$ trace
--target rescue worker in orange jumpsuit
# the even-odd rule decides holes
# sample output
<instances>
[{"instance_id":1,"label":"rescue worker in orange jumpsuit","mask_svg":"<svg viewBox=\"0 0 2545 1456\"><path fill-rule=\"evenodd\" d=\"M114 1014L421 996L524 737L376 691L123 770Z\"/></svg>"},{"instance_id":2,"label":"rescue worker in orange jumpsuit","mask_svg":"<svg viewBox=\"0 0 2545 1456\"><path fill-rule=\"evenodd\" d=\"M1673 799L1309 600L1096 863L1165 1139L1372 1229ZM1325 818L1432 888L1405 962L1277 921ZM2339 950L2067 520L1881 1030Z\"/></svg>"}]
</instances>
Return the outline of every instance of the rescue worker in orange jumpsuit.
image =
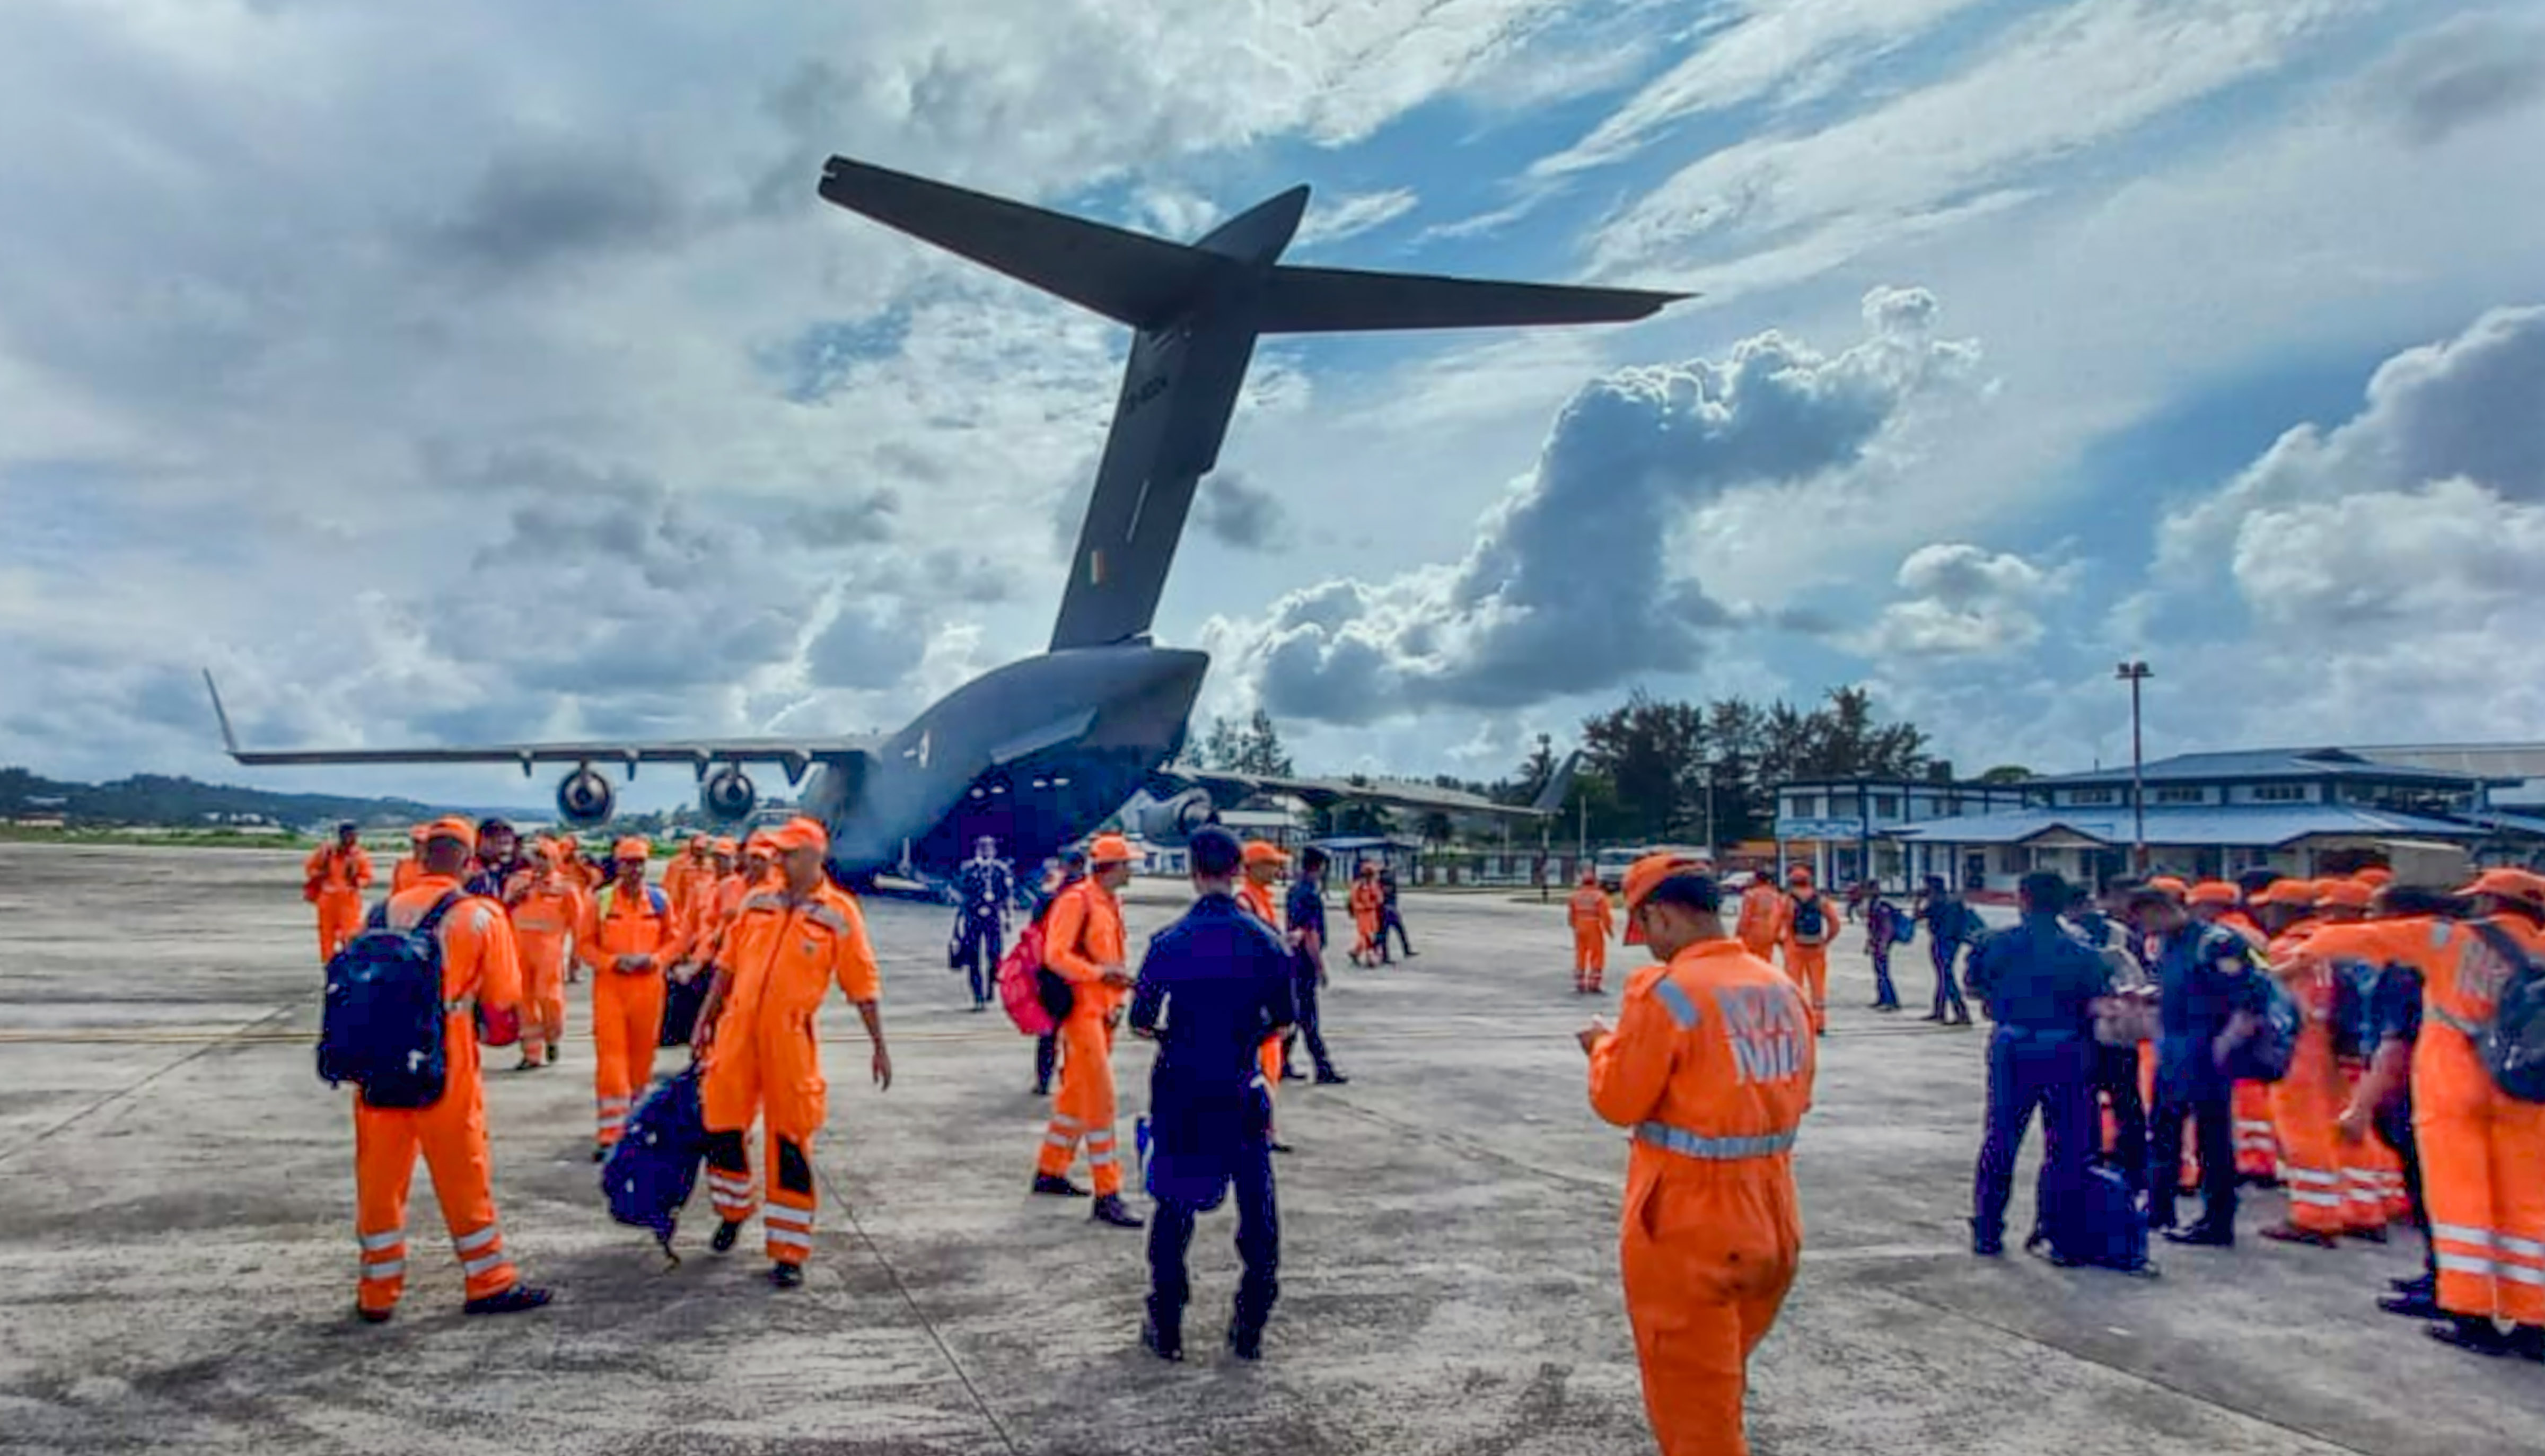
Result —
<instances>
[{"instance_id":1,"label":"rescue worker in orange jumpsuit","mask_svg":"<svg viewBox=\"0 0 2545 1456\"><path fill-rule=\"evenodd\" d=\"M552 842L542 842L533 856L534 869L513 900L511 917L524 979L522 1045L524 1057L514 1070L529 1071L556 1063L564 1033L564 983L572 936L584 923L591 900L579 876L568 869L568 847Z\"/></svg>"},{"instance_id":2,"label":"rescue worker in orange jumpsuit","mask_svg":"<svg viewBox=\"0 0 2545 1456\"><path fill-rule=\"evenodd\" d=\"M391 893L401 892L420 880L424 874L422 853L428 827L424 825L417 825L410 830L411 848L408 855L396 861L392 868Z\"/></svg>"},{"instance_id":3,"label":"rescue worker in orange jumpsuit","mask_svg":"<svg viewBox=\"0 0 2545 1456\"><path fill-rule=\"evenodd\" d=\"M1577 995L1604 995L1601 984L1605 966L1605 945L1614 929L1614 914L1608 897L1601 887L1595 865L1584 866L1579 885L1567 902L1568 921L1573 933L1575 961L1574 972Z\"/></svg>"},{"instance_id":4,"label":"rescue worker in orange jumpsuit","mask_svg":"<svg viewBox=\"0 0 2545 1456\"><path fill-rule=\"evenodd\" d=\"M549 1291L524 1285L505 1249L494 1203L473 1006L510 1007L521 993L513 938L498 905L463 894L460 881L475 848L475 832L467 820L452 818L431 824L423 850L424 874L414 885L391 895L382 912L388 929L414 930L447 896L457 900L440 921L447 1080L441 1099L424 1108L374 1108L356 1095L354 1114L360 1269L357 1310L366 1323L389 1321L404 1288L406 1263L405 1212L416 1160L422 1154L465 1279L465 1315L500 1315L538 1308L549 1302Z\"/></svg>"},{"instance_id":5,"label":"rescue worker in orange jumpsuit","mask_svg":"<svg viewBox=\"0 0 2545 1456\"><path fill-rule=\"evenodd\" d=\"M1786 932L1783 919L1786 909L1785 897L1766 876L1758 877L1742 892L1736 934L1746 949L1755 957L1772 963L1776 948Z\"/></svg>"},{"instance_id":6,"label":"rescue worker in orange jumpsuit","mask_svg":"<svg viewBox=\"0 0 2545 1456\"><path fill-rule=\"evenodd\" d=\"M689 874L681 881L679 893L673 895L674 908L693 940L684 949L682 960L701 960L717 923L717 910L723 884L732 872L733 845L729 839L706 840L706 869ZM694 846L702 842L693 839Z\"/></svg>"},{"instance_id":7,"label":"rescue worker in orange jumpsuit","mask_svg":"<svg viewBox=\"0 0 2545 1456\"><path fill-rule=\"evenodd\" d=\"M1144 1222L1126 1208L1120 1195L1123 1179L1115 1132L1116 1096L1110 1053L1126 991L1134 982L1125 962L1125 933L1117 894L1131 877L1134 854L1125 839L1104 834L1090 845L1088 875L1060 892L1045 917L1045 965L1068 982L1074 994L1071 1011L1058 1031L1061 1061L1053 1113L1039 1155L1031 1191L1052 1196L1087 1197L1067 1176L1080 1143L1085 1142L1095 1197L1090 1218L1116 1228L1141 1228Z\"/></svg>"},{"instance_id":8,"label":"rescue worker in orange jumpsuit","mask_svg":"<svg viewBox=\"0 0 2545 1456\"><path fill-rule=\"evenodd\" d=\"M2516 869L2491 869L2460 892L2472 898L2471 922L2445 930L2454 951L2438 960L2424 986L2424 1021L2412 1066L2415 1118L2438 1275L2436 1303L2449 1323L2429 1328L2432 1337L2471 1351L2545 1360L2545 1104L2512 1098L2491 1078L2475 1040L2498 1011L2498 999L2519 958L2545 958L2545 876Z\"/></svg>"},{"instance_id":9,"label":"rescue worker in orange jumpsuit","mask_svg":"<svg viewBox=\"0 0 2545 1456\"><path fill-rule=\"evenodd\" d=\"M661 888L670 899L676 911L684 911L690 904L696 881L703 876L711 880L713 867L711 862L712 837L695 834L687 842L682 852L672 858L661 878Z\"/></svg>"},{"instance_id":10,"label":"rescue worker in orange jumpsuit","mask_svg":"<svg viewBox=\"0 0 2545 1456\"><path fill-rule=\"evenodd\" d=\"M652 847L641 837L627 837L615 846L616 879L598 898L576 935L575 955L593 971L592 1012L596 1057L597 1135L593 1161L602 1162L622 1134L635 1094L651 1078L666 999L666 974L686 943L686 930L667 894L644 880Z\"/></svg>"},{"instance_id":11,"label":"rescue worker in orange jumpsuit","mask_svg":"<svg viewBox=\"0 0 2545 1456\"><path fill-rule=\"evenodd\" d=\"M2345 1102L2345 1090L2336 1059L2334 1028L2336 994L2334 965L2311 949L2314 938L2277 941L2285 953L2272 957L2268 968L2295 1000L2300 1012L2300 1031L2288 1070L2279 1082L2265 1085L2278 1159L2288 1189L2288 1215L2283 1221L2258 1230L2265 1239L2333 1248L2339 1235L2362 1232L2353 1224L2335 1127ZM2382 1235L2383 1215L2375 1223Z\"/></svg>"},{"instance_id":12,"label":"rescue worker in orange jumpsuit","mask_svg":"<svg viewBox=\"0 0 2545 1456\"><path fill-rule=\"evenodd\" d=\"M304 862L304 900L315 908L320 964L327 964L361 928L364 917L363 893L374 879L372 864L358 841L358 827L350 821L337 825L335 840L311 853Z\"/></svg>"},{"instance_id":13,"label":"rescue worker in orange jumpsuit","mask_svg":"<svg viewBox=\"0 0 2545 1456\"><path fill-rule=\"evenodd\" d=\"M2347 1146L2338 1145L2347 1234L2375 1243L2387 1242L2387 1225L2409 1215L2409 1203L2404 1194L2401 1163L2382 1142L2371 1140ZM2317 881L2316 918L2320 925L2299 951L2303 957L2332 930L2364 924L2375 892L2363 881L2345 878ZM2344 1050L2337 1058L2337 1094L2334 1106L2336 1119L2365 1071L2364 1058L2355 1050ZM2337 945L2348 937L2336 937Z\"/></svg>"},{"instance_id":14,"label":"rescue worker in orange jumpsuit","mask_svg":"<svg viewBox=\"0 0 2545 1456\"><path fill-rule=\"evenodd\" d=\"M1785 972L1806 994L1816 1034L1827 1033L1828 947L1838 934L1841 924L1840 908L1817 891L1812 870L1799 862L1788 869L1789 895L1780 912ZM1816 924L1807 930L1804 923L1816 920Z\"/></svg>"},{"instance_id":15,"label":"rescue worker in orange jumpsuit","mask_svg":"<svg viewBox=\"0 0 2545 1456\"><path fill-rule=\"evenodd\" d=\"M1719 917L1723 894L1714 880L1677 855L1657 854L1637 862L1623 879L1627 915L1642 925L1657 965L1638 970L1628 983L1614 1030L1597 1019L1579 1038L1590 1059L1590 1099L1600 1117L1633 1131L1622 1218L1621 1270L1648 1414L1664 1456L1747 1456L1743 1410L1749 1356L1766 1335L1795 1274L1803 1235L1789 1153L1811 1098L1816 1055L1808 1009L1792 982L1730 935Z\"/></svg>"},{"instance_id":16,"label":"rescue worker in orange jumpsuit","mask_svg":"<svg viewBox=\"0 0 2545 1456\"><path fill-rule=\"evenodd\" d=\"M1279 935L1283 930L1272 890L1289 858L1276 845L1259 841L1246 844L1242 852L1242 876L1235 891L1238 903ZM1283 1076L1282 1031L1269 1032L1259 1052L1259 1065L1266 1084L1268 1103L1277 1103L1277 1088ZM1272 1153L1288 1154L1292 1148L1279 1138L1276 1123L1267 1128Z\"/></svg>"},{"instance_id":17,"label":"rescue worker in orange jumpsuit","mask_svg":"<svg viewBox=\"0 0 2545 1456\"><path fill-rule=\"evenodd\" d=\"M756 1116L764 1122L770 1185L764 1217L766 1253L773 1261L770 1279L780 1288L797 1287L811 1250L818 1196L809 1159L814 1137L826 1123L827 1085L822 1075L816 1015L834 983L860 1012L871 1046L871 1077L878 1090L889 1090L892 1068L879 1013L879 980L874 956L856 898L830 882L824 864L830 841L819 822L799 816L770 833L781 874L746 897L730 936L724 963L701 1011L703 1119L710 1199L720 1219L710 1247L719 1254L731 1251L755 1204L745 1137Z\"/></svg>"},{"instance_id":18,"label":"rescue worker in orange jumpsuit","mask_svg":"<svg viewBox=\"0 0 2545 1456\"><path fill-rule=\"evenodd\" d=\"M2424 987L2456 950L2452 922L2465 908L2455 897L2422 887L2393 884L2390 880L2373 893L2370 925L2326 931L2322 951L2338 965L2351 957L2375 968L2367 1024L2362 1030L2373 1054L2337 1125L2337 1138L2347 1147L2373 1137L2396 1155L2407 1192L2407 1215L2423 1238L2423 1267L2420 1275L2388 1281L2394 1292L2377 1303L2383 1313L2428 1321L2447 1318L2435 1301L2438 1275L2428 1214L2424 1166L2415 1132L2411 1066L2424 1023Z\"/></svg>"},{"instance_id":19,"label":"rescue worker in orange jumpsuit","mask_svg":"<svg viewBox=\"0 0 2545 1456\"><path fill-rule=\"evenodd\" d=\"M2258 1187L2278 1186L2280 1151L2273 1129L2271 1085L2247 1081L2236 1083L2232 1096L2237 1169L2241 1180ZM2257 952L2267 952L2268 938L2239 907L2241 897L2237 886L2226 881L2206 880L2191 885L2183 898L2194 919L2205 924L2222 927L2244 936ZM2265 1229L2265 1237L2277 1237Z\"/></svg>"},{"instance_id":20,"label":"rescue worker in orange jumpsuit","mask_svg":"<svg viewBox=\"0 0 2545 1456\"><path fill-rule=\"evenodd\" d=\"M1387 963L1386 948L1377 941L1383 905L1383 895L1376 876L1376 865L1365 860L1357 868L1354 885L1349 895L1349 908L1356 930L1356 942L1350 959L1355 964L1366 967Z\"/></svg>"}]
</instances>

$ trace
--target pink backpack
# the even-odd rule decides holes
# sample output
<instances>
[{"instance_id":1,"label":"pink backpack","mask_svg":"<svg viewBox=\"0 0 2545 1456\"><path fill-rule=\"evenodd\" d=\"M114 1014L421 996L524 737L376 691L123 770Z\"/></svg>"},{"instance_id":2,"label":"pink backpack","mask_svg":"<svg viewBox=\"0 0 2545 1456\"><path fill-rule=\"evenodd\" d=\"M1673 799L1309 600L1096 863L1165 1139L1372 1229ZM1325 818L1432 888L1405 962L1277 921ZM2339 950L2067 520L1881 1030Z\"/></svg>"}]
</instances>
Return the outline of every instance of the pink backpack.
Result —
<instances>
[{"instance_id":1,"label":"pink backpack","mask_svg":"<svg viewBox=\"0 0 2545 1456\"><path fill-rule=\"evenodd\" d=\"M1038 917L1022 929L1015 943L998 964L997 985L1004 1010L1023 1034L1039 1037L1057 1030L1058 1019L1045 1005L1042 992L1044 939L1043 924Z\"/></svg>"}]
</instances>

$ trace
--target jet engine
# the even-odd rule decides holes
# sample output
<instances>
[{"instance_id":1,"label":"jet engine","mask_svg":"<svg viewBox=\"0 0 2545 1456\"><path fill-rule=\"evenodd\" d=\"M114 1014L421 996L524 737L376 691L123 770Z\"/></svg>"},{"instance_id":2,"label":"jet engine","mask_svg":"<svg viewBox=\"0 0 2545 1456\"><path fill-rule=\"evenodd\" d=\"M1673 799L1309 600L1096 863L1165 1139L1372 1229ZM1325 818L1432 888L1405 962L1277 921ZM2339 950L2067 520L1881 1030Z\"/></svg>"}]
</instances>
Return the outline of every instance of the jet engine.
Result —
<instances>
[{"instance_id":1,"label":"jet engine","mask_svg":"<svg viewBox=\"0 0 2545 1456\"><path fill-rule=\"evenodd\" d=\"M1167 847L1183 845L1198 829L1218 821L1217 809L1206 789L1194 787L1168 798L1148 802L1134 813L1132 826L1142 838L1152 844Z\"/></svg>"},{"instance_id":2,"label":"jet engine","mask_svg":"<svg viewBox=\"0 0 2545 1456\"><path fill-rule=\"evenodd\" d=\"M561 781L556 794L556 805L560 818L569 824L579 826L597 825L608 820L615 809L615 793L606 778L589 768L581 768Z\"/></svg>"},{"instance_id":3,"label":"jet engine","mask_svg":"<svg viewBox=\"0 0 2545 1456\"><path fill-rule=\"evenodd\" d=\"M749 817L757 804L756 785L739 767L728 765L715 770L702 781L700 789L701 811L711 819L723 822L737 822Z\"/></svg>"}]
</instances>

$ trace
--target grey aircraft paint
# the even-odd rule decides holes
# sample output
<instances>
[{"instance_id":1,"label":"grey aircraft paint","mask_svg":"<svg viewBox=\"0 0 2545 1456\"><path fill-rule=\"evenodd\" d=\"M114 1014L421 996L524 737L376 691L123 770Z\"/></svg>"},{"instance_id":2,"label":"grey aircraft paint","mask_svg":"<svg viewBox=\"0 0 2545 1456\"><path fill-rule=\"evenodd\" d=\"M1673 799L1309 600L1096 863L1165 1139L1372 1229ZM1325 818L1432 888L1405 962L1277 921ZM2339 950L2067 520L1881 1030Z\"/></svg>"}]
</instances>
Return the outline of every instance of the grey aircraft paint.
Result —
<instances>
[{"instance_id":1,"label":"grey aircraft paint","mask_svg":"<svg viewBox=\"0 0 2545 1456\"><path fill-rule=\"evenodd\" d=\"M699 777L702 803L724 819L748 818L758 796L742 766L775 765L805 787L801 803L831 828L833 872L854 881L887 870L943 877L987 834L1017 862L1029 866L1093 831L1139 794L1142 832L1172 843L1211 816L1208 797L1165 768L1180 751L1209 663L1204 653L1153 646L1151 624L1200 478L1216 466L1259 336L1269 333L1520 326L1637 320L1685 295L1297 267L1278 262L1303 219L1310 190L1300 186L1265 202L1188 246L835 156L818 186L824 199L1128 325L1135 330L1120 393L1048 651L992 671L957 689L885 741L768 739L542 744L345 751L242 751L213 692L226 750L241 765L453 763L574 764L557 794L561 817L578 825L607 821L615 798L601 768L618 765L631 779L640 762L688 765Z\"/></svg>"}]
</instances>

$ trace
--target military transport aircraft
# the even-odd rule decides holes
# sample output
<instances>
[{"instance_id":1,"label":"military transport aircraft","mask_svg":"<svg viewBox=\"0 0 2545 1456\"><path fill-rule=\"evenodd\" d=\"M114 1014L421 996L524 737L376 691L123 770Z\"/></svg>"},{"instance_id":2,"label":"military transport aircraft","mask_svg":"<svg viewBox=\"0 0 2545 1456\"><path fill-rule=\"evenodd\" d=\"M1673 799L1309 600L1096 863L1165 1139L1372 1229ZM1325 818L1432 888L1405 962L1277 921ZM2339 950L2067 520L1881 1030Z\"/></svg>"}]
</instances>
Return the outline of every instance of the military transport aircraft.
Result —
<instances>
[{"instance_id":1,"label":"military transport aircraft","mask_svg":"<svg viewBox=\"0 0 2545 1456\"><path fill-rule=\"evenodd\" d=\"M1152 643L1151 622L1199 479L1214 467L1260 335L1619 322L1648 317L1684 293L1475 281L1280 264L1303 216L1310 189L1296 186L1185 245L834 156L818 185L821 198L1130 326L1135 338L1048 651L983 674L882 740L804 737L324 750L242 750L212 688L226 752L241 766L498 763L571 765L555 795L560 818L579 827L607 821L616 802L605 768L650 763L688 765L698 777L702 810L721 822L747 819L759 799L746 766L775 766L803 790L799 803L831 829L833 873L855 883L887 871L943 876L987 834L1017 862L1030 864L1083 837L1131 804L1129 825L1155 844L1178 845L1217 813L1210 786L1166 769L1183 748L1208 657ZM1351 796L1426 809L1394 785L1359 787ZM1500 811L1541 815L1550 805Z\"/></svg>"}]
</instances>

